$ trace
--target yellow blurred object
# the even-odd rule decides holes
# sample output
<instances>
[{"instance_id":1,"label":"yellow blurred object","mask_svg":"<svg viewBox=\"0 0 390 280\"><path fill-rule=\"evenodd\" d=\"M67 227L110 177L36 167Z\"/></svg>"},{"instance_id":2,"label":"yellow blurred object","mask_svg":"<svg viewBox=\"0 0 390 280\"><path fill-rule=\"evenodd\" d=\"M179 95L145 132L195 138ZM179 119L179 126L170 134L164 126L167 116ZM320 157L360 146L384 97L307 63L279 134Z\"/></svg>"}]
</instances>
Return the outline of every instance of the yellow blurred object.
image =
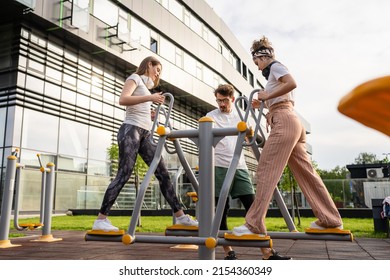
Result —
<instances>
[{"instance_id":1,"label":"yellow blurred object","mask_svg":"<svg viewBox=\"0 0 390 280\"><path fill-rule=\"evenodd\" d=\"M358 86L340 100L338 107L339 112L369 127L379 131L389 136L390 136L390 76L384 76L364 83Z\"/></svg>"},{"instance_id":2,"label":"yellow blurred object","mask_svg":"<svg viewBox=\"0 0 390 280\"><path fill-rule=\"evenodd\" d=\"M187 196L191 197L191 198L193 202L197 202L198 201L198 197L196 192L187 192Z\"/></svg>"}]
</instances>

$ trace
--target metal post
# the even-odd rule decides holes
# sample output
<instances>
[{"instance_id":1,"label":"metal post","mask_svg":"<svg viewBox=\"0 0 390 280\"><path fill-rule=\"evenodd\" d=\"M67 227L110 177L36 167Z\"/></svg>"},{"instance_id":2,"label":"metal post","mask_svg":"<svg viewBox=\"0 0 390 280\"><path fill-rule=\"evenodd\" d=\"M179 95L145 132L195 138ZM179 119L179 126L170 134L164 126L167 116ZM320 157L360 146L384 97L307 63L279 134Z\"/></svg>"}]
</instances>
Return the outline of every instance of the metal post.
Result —
<instances>
[{"instance_id":1,"label":"metal post","mask_svg":"<svg viewBox=\"0 0 390 280\"><path fill-rule=\"evenodd\" d=\"M213 136L212 132L213 124L213 120L208 117L204 117L199 120L199 190L198 194L199 200L199 237L209 237L213 219L214 219L214 167L214 157ZM198 253L199 259L215 260L215 249L208 249L205 245L200 245Z\"/></svg>"},{"instance_id":2,"label":"metal post","mask_svg":"<svg viewBox=\"0 0 390 280\"><path fill-rule=\"evenodd\" d=\"M41 174L41 191L40 210L40 223L44 224L45 203L46 191L46 185L47 169L43 167L40 168Z\"/></svg>"},{"instance_id":3,"label":"metal post","mask_svg":"<svg viewBox=\"0 0 390 280\"><path fill-rule=\"evenodd\" d=\"M0 248L6 248L13 247L21 245L15 245L11 244L10 240L8 240L10 224L10 219L12 208L13 195L15 183L15 179L17 160L17 156L12 155L7 158L7 165L5 183L4 191L2 201L1 213L0 222Z\"/></svg>"},{"instance_id":4,"label":"metal post","mask_svg":"<svg viewBox=\"0 0 390 280\"><path fill-rule=\"evenodd\" d=\"M37 157L39 162L41 174L41 191L40 210L40 223L43 224L44 224L45 203L45 199L46 193L45 195L46 189L46 174L47 170L44 166L43 168L42 162L40 156L40 154L37 154Z\"/></svg>"},{"instance_id":5,"label":"metal post","mask_svg":"<svg viewBox=\"0 0 390 280\"><path fill-rule=\"evenodd\" d=\"M32 240L39 242L53 242L62 240L62 238L54 238L51 233L51 222L53 206L54 194L54 190L55 174L54 170L55 164L50 162L47 164L46 177L46 181L45 179L46 185L45 189L43 221L42 236L37 240Z\"/></svg>"}]
</instances>

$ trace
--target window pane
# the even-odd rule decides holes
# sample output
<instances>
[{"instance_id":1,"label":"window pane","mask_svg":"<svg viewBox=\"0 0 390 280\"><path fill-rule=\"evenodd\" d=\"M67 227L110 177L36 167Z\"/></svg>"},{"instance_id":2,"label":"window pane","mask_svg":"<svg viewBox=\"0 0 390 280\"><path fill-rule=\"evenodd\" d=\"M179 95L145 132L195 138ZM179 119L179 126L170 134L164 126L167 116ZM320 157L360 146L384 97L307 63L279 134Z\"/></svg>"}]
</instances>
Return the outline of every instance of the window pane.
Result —
<instances>
[{"instance_id":1,"label":"window pane","mask_svg":"<svg viewBox=\"0 0 390 280\"><path fill-rule=\"evenodd\" d=\"M150 29L141 22L135 18L133 16L131 19L131 36L132 40L136 40L141 39L141 44L145 46L150 46Z\"/></svg>"},{"instance_id":2,"label":"window pane","mask_svg":"<svg viewBox=\"0 0 390 280\"><path fill-rule=\"evenodd\" d=\"M19 196L24 199L20 199L20 203L19 208L20 211L35 211L40 209L41 194L41 190L42 174L38 169L35 170L23 169L20 175L20 188L21 192ZM38 162L37 157L35 157L35 162ZM23 162L25 165L27 163Z\"/></svg>"},{"instance_id":3,"label":"window pane","mask_svg":"<svg viewBox=\"0 0 390 280\"><path fill-rule=\"evenodd\" d=\"M112 136L113 138L112 132L94 127L90 127L89 143L88 156L90 158L100 160L108 160L109 158L108 154L108 150L111 146L112 142ZM96 139L100 139L97 142Z\"/></svg>"},{"instance_id":4,"label":"window pane","mask_svg":"<svg viewBox=\"0 0 390 280\"><path fill-rule=\"evenodd\" d=\"M17 85L22 88L25 88L25 83L26 75L20 72L18 72L17 81Z\"/></svg>"},{"instance_id":5,"label":"window pane","mask_svg":"<svg viewBox=\"0 0 390 280\"><path fill-rule=\"evenodd\" d=\"M15 107L8 107L7 118L7 123L5 129L6 129L5 136L6 134L5 142L5 146L13 146L20 147L21 145L22 122L23 114L23 108L13 106Z\"/></svg>"},{"instance_id":6,"label":"window pane","mask_svg":"<svg viewBox=\"0 0 390 280\"><path fill-rule=\"evenodd\" d=\"M71 24L76 27L77 27L86 32L90 31L89 30L89 0L73 0L72 19L72 20Z\"/></svg>"},{"instance_id":7,"label":"window pane","mask_svg":"<svg viewBox=\"0 0 390 280\"><path fill-rule=\"evenodd\" d=\"M182 21L183 17L183 6L175 0L170 0L169 3L169 11L174 15L180 20Z\"/></svg>"},{"instance_id":8,"label":"window pane","mask_svg":"<svg viewBox=\"0 0 390 280\"><path fill-rule=\"evenodd\" d=\"M61 87L51 83L46 82L45 85L45 95L48 96L49 96L57 100L59 100L60 99Z\"/></svg>"},{"instance_id":9,"label":"window pane","mask_svg":"<svg viewBox=\"0 0 390 280\"><path fill-rule=\"evenodd\" d=\"M27 75L26 86L26 88L28 88L34 91L39 93L43 93L44 83L44 81L37 78L33 77L29 75Z\"/></svg>"},{"instance_id":10,"label":"window pane","mask_svg":"<svg viewBox=\"0 0 390 280\"><path fill-rule=\"evenodd\" d=\"M22 147L37 150L55 153L57 152L58 130L58 124L59 120L58 117L51 116L46 114L26 109L24 110L22 136L23 134L22 143Z\"/></svg>"},{"instance_id":11,"label":"window pane","mask_svg":"<svg viewBox=\"0 0 390 280\"><path fill-rule=\"evenodd\" d=\"M90 92L90 83L87 82L80 79L78 79L77 82L77 89L80 91L88 93Z\"/></svg>"},{"instance_id":12,"label":"window pane","mask_svg":"<svg viewBox=\"0 0 390 280\"><path fill-rule=\"evenodd\" d=\"M194 76L196 76L196 60L192 57L185 53L184 54L184 70Z\"/></svg>"},{"instance_id":13,"label":"window pane","mask_svg":"<svg viewBox=\"0 0 390 280\"><path fill-rule=\"evenodd\" d=\"M158 51L158 44L157 40L156 40L152 38L151 39L150 50L155 53L159 52Z\"/></svg>"},{"instance_id":14,"label":"window pane","mask_svg":"<svg viewBox=\"0 0 390 280\"><path fill-rule=\"evenodd\" d=\"M118 20L118 38L127 43L131 42L130 41L130 33L128 21L127 14L125 14L121 13L121 15Z\"/></svg>"},{"instance_id":15,"label":"window pane","mask_svg":"<svg viewBox=\"0 0 390 280\"><path fill-rule=\"evenodd\" d=\"M88 160L88 174L92 175L103 176L109 176L110 166L109 162Z\"/></svg>"},{"instance_id":16,"label":"window pane","mask_svg":"<svg viewBox=\"0 0 390 280\"><path fill-rule=\"evenodd\" d=\"M53 79L57 81L61 81L62 79L62 73L59 71L55 69L48 66L46 68L46 76Z\"/></svg>"},{"instance_id":17,"label":"window pane","mask_svg":"<svg viewBox=\"0 0 390 280\"><path fill-rule=\"evenodd\" d=\"M175 46L170 42L163 38L160 38L160 53L162 57L173 63L175 63Z\"/></svg>"},{"instance_id":18,"label":"window pane","mask_svg":"<svg viewBox=\"0 0 390 280\"><path fill-rule=\"evenodd\" d=\"M61 119L60 126L59 153L63 155L69 155L81 157L87 157L87 146L88 128L86 125L65 119Z\"/></svg>"},{"instance_id":19,"label":"window pane","mask_svg":"<svg viewBox=\"0 0 390 280\"><path fill-rule=\"evenodd\" d=\"M102 111L102 102L98 101L99 100L93 99L91 97L91 101L90 106L91 110L97 113L101 113Z\"/></svg>"},{"instance_id":20,"label":"window pane","mask_svg":"<svg viewBox=\"0 0 390 280\"><path fill-rule=\"evenodd\" d=\"M52 51L54 53L59 56L62 56L64 51L63 50L63 49L49 42L48 42L47 46L48 50Z\"/></svg>"},{"instance_id":21,"label":"window pane","mask_svg":"<svg viewBox=\"0 0 390 280\"><path fill-rule=\"evenodd\" d=\"M108 104L104 103L102 103L103 105L103 114L110 117L110 118L113 117L114 107Z\"/></svg>"},{"instance_id":22,"label":"window pane","mask_svg":"<svg viewBox=\"0 0 390 280\"><path fill-rule=\"evenodd\" d=\"M43 73L44 71L44 66L43 64L38 62L31 59L30 60L29 58L28 63L29 70L34 70L39 73Z\"/></svg>"},{"instance_id":23,"label":"window pane","mask_svg":"<svg viewBox=\"0 0 390 280\"><path fill-rule=\"evenodd\" d=\"M84 158L77 158L70 156L65 156L61 155L59 156L58 157L58 170L65 171L70 171L74 172L85 173L86 169L86 159Z\"/></svg>"},{"instance_id":24,"label":"window pane","mask_svg":"<svg viewBox=\"0 0 390 280\"><path fill-rule=\"evenodd\" d=\"M27 58L21 55L19 57L19 67L24 68L26 68L27 64Z\"/></svg>"},{"instance_id":25,"label":"window pane","mask_svg":"<svg viewBox=\"0 0 390 280\"><path fill-rule=\"evenodd\" d=\"M200 36L202 36L202 24L192 13L190 16L190 28Z\"/></svg>"},{"instance_id":26,"label":"window pane","mask_svg":"<svg viewBox=\"0 0 390 280\"><path fill-rule=\"evenodd\" d=\"M107 0L94 0L93 11L94 16L96 17L110 26L115 26L118 22L118 7L114 4Z\"/></svg>"},{"instance_id":27,"label":"window pane","mask_svg":"<svg viewBox=\"0 0 390 280\"><path fill-rule=\"evenodd\" d=\"M86 175L82 174L66 173L59 172L57 176L56 187L55 206L55 210L73 209L76 208L77 204L82 202L84 199L84 197L80 197L81 201L78 201L78 190L84 188L86 180Z\"/></svg>"},{"instance_id":28,"label":"window pane","mask_svg":"<svg viewBox=\"0 0 390 280\"><path fill-rule=\"evenodd\" d=\"M77 106L79 106L86 109L89 109L89 100L90 98L82 94L78 94L77 97Z\"/></svg>"},{"instance_id":29,"label":"window pane","mask_svg":"<svg viewBox=\"0 0 390 280\"><path fill-rule=\"evenodd\" d=\"M61 100L69 103L74 105L76 100L76 96L75 92L72 91L65 88L63 88L62 91L62 95Z\"/></svg>"}]
</instances>

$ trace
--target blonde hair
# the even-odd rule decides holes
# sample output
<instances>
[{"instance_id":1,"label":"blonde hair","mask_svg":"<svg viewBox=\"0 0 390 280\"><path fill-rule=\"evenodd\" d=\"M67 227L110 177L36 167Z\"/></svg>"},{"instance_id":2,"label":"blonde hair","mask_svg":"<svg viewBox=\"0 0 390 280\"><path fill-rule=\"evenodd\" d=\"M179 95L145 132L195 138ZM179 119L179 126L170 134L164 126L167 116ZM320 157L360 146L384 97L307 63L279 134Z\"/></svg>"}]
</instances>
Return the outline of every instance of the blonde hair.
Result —
<instances>
[{"instance_id":1,"label":"blonde hair","mask_svg":"<svg viewBox=\"0 0 390 280\"><path fill-rule=\"evenodd\" d=\"M144 59L143 60L140 64L135 73L139 75L147 75L148 73L148 66L150 62L152 65L153 66L160 65L162 70L162 65L160 61L154 57L153 56L149 56ZM160 79L160 76L158 76L158 77L154 82L154 87L157 87L159 83Z\"/></svg>"},{"instance_id":2,"label":"blonde hair","mask_svg":"<svg viewBox=\"0 0 390 280\"><path fill-rule=\"evenodd\" d=\"M254 40L252 44L252 46L250 50L253 56L255 53L260 52L267 51L264 53L268 53L267 54L263 56L267 56L272 58L276 57L274 55L274 50L272 46L272 44L268 39L268 38L263 35L259 40Z\"/></svg>"}]
</instances>

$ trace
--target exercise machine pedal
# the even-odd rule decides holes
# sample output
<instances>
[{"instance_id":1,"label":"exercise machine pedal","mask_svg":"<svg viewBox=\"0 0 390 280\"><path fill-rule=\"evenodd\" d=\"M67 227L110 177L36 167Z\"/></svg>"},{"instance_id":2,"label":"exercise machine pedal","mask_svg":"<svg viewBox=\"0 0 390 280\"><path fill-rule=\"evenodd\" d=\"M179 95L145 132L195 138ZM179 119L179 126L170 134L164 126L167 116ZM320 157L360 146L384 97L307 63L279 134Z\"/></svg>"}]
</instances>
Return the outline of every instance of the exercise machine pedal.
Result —
<instances>
[{"instance_id":1,"label":"exercise machine pedal","mask_svg":"<svg viewBox=\"0 0 390 280\"><path fill-rule=\"evenodd\" d=\"M334 228L328 228L323 230L310 228L306 228L305 231L305 233L312 234L329 234L346 235L351 235L351 231L349 230L340 229Z\"/></svg>"},{"instance_id":2,"label":"exercise machine pedal","mask_svg":"<svg viewBox=\"0 0 390 280\"><path fill-rule=\"evenodd\" d=\"M44 226L43 225L42 223L22 223L24 224L19 224L20 227L24 229L26 229L33 230Z\"/></svg>"}]
</instances>

